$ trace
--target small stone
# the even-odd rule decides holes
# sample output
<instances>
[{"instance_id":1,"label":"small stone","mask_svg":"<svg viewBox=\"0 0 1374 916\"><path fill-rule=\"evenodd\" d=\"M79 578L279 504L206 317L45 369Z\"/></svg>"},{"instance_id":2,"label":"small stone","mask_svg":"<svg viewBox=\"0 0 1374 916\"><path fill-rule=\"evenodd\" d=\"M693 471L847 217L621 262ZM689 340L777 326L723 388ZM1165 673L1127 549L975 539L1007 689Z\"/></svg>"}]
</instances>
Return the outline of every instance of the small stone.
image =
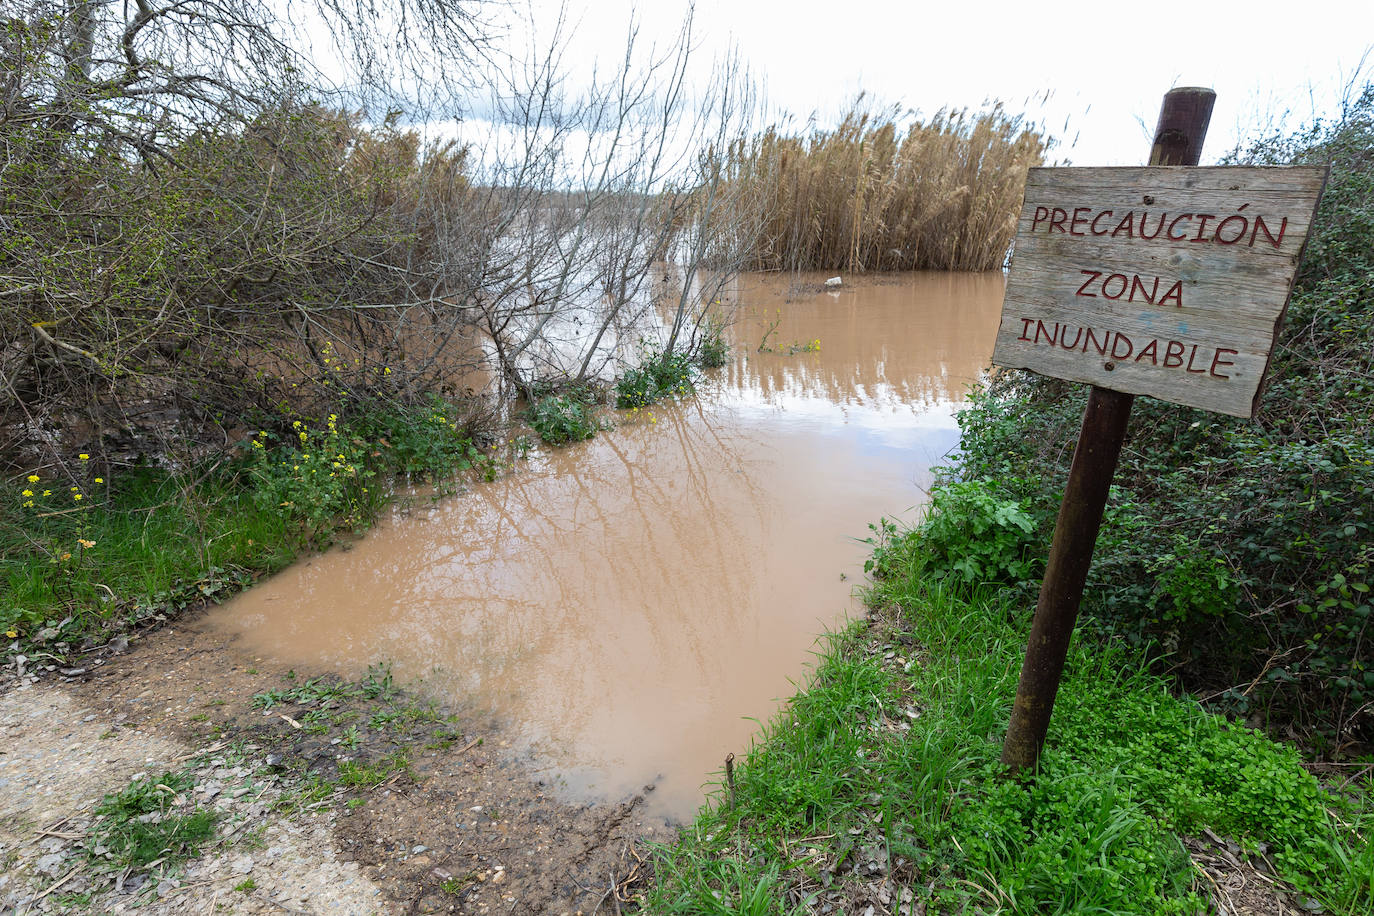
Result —
<instances>
[{"instance_id":1,"label":"small stone","mask_svg":"<svg viewBox=\"0 0 1374 916\"><path fill-rule=\"evenodd\" d=\"M62 868L65 862L65 857L59 854L54 853L40 857L36 865L36 869L41 873L55 877Z\"/></svg>"}]
</instances>

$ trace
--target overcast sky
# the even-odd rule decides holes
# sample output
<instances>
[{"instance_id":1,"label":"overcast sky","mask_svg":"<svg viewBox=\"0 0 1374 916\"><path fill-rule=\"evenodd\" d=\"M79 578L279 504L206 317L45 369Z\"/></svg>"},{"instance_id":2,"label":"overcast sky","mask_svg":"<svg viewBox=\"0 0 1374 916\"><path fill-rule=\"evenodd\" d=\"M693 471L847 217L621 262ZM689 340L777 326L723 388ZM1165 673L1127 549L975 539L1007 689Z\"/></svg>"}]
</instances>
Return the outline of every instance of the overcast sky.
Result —
<instances>
[{"instance_id":1,"label":"overcast sky","mask_svg":"<svg viewBox=\"0 0 1374 916\"><path fill-rule=\"evenodd\" d=\"M1365 79L1374 74L1374 0L1306 0L1292 3L1252 2L1131 3L1099 2L1037 4L956 0L934 3L851 0L829 3L740 0L697 0L696 9L697 64L704 65L733 43L764 86L774 108L831 121L861 89L879 102L899 102L928 115L943 106L976 107L988 99L1000 99L1013 111L1032 110L1064 144L1052 155L1079 165L1138 165L1145 157L1163 93L1175 86L1206 86L1219 94L1204 155L1204 163L1229 150L1239 137L1289 111L1292 126L1331 109L1367 55ZM670 41L688 4L679 0L567 0L569 17L577 29L567 61L613 63L620 52L632 13L643 22L641 37ZM551 29L560 5L558 0L534 0L533 16L542 29Z\"/></svg>"}]
</instances>

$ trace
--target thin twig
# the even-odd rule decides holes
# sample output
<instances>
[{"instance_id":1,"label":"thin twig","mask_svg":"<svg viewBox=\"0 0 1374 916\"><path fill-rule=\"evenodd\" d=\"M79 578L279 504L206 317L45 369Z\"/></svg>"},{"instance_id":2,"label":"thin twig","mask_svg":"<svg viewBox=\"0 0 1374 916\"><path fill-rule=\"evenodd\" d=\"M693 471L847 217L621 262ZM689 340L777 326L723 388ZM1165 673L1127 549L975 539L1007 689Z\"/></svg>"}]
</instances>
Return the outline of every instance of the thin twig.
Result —
<instances>
[{"instance_id":1,"label":"thin twig","mask_svg":"<svg viewBox=\"0 0 1374 916\"><path fill-rule=\"evenodd\" d=\"M63 877L36 896L34 900L40 900L52 893L85 868L85 863L80 863Z\"/></svg>"}]
</instances>

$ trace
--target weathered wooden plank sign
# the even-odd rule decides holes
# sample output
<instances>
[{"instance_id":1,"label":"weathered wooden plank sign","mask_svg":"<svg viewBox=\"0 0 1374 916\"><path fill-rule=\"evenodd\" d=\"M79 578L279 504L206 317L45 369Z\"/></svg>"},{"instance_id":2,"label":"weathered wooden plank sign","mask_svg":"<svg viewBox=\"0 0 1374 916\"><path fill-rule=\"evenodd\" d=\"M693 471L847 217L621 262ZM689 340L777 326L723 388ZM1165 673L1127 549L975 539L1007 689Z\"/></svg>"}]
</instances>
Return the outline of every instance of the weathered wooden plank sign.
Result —
<instances>
[{"instance_id":1,"label":"weathered wooden plank sign","mask_svg":"<svg viewBox=\"0 0 1374 916\"><path fill-rule=\"evenodd\" d=\"M1326 176L1323 169L1196 168L1216 97L1211 89L1179 86L1165 94L1147 168L1031 170L994 358L995 363L1091 384L1029 636L1001 758L1012 775L1032 773L1043 747L1109 492L1137 393L1238 416L1252 416L1301 251Z\"/></svg>"},{"instance_id":2,"label":"weathered wooden plank sign","mask_svg":"<svg viewBox=\"0 0 1374 916\"><path fill-rule=\"evenodd\" d=\"M1252 417L1301 253L1327 174L1323 167L1165 167L1039 168L1030 170L993 358L996 364L1242 417Z\"/></svg>"}]
</instances>

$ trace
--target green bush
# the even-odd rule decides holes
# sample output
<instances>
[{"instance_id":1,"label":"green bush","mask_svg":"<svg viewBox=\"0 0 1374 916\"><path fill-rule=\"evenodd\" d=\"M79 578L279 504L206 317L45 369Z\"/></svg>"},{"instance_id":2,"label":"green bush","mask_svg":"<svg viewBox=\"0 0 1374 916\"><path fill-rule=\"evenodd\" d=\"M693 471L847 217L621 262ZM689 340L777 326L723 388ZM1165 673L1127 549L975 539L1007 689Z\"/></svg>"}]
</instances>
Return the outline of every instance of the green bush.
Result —
<instances>
[{"instance_id":1,"label":"green bush","mask_svg":"<svg viewBox=\"0 0 1374 916\"><path fill-rule=\"evenodd\" d=\"M967 583L1014 583L1034 578L1041 563L1034 550L1031 536L1035 530L1034 518L1017 502L997 497L993 482L980 480L952 481L934 489L926 520L914 533L921 548L930 557L932 575L937 578L952 575Z\"/></svg>"},{"instance_id":2,"label":"green bush","mask_svg":"<svg viewBox=\"0 0 1374 916\"><path fill-rule=\"evenodd\" d=\"M367 443L339 431L337 416L331 414L326 421L324 432L312 431L308 423L297 420L292 423L292 432L273 445L279 436L263 430L252 441L252 472L256 480L255 502L262 510L302 521L312 537L339 524L357 528L370 519L380 499L367 485L376 474L370 466Z\"/></svg>"},{"instance_id":3,"label":"green bush","mask_svg":"<svg viewBox=\"0 0 1374 916\"><path fill-rule=\"evenodd\" d=\"M414 407L406 409L393 406L370 408L349 423L351 433L381 452L386 467L401 473L439 479L486 464L488 460L475 441L482 431L476 427L477 418L458 419L460 407L431 394Z\"/></svg>"},{"instance_id":4,"label":"green bush","mask_svg":"<svg viewBox=\"0 0 1374 916\"><path fill-rule=\"evenodd\" d=\"M689 393L694 389L693 379L696 371L691 360L686 354L679 352L666 354L652 348L645 355L640 365L626 371L616 383L616 407L624 409L646 407L661 398Z\"/></svg>"},{"instance_id":5,"label":"green bush","mask_svg":"<svg viewBox=\"0 0 1374 916\"><path fill-rule=\"evenodd\" d=\"M730 347L725 338L726 321L722 320L711 320L706 323L696 349L697 361L702 368L718 368L724 366L728 360Z\"/></svg>"},{"instance_id":6,"label":"green bush","mask_svg":"<svg viewBox=\"0 0 1374 916\"><path fill-rule=\"evenodd\" d=\"M1232 713L1264 710L1277 729L1293 724L1325 748L1374 737L1374 634L1369 629L1374 533L1374 174L1374 91L1371 85L1337 124L1316 126L1294 139L1269 139L1236 158L1256 162L1331 162L1332 173L1274 356L1258 418L1249 422L1138 397L1086 592L1083 608L1099 625L1139 645L1155 644L1173 653L1170 661L1186 687L1214 696ZM1012 371L1001 375L962 415L961 479L989 487L992 502L1018 505L1035 523L1034 542L1048 546L1086 396L1083 387Z\"/></svg>"},{"instance_id":7,"label":"green bush","mask_svg":"<svg viewBox=\"0 0 1374 916\"><path fill-rule=\"evenodd\" d=\"M592 407L574 394L545 395L536 401L529 413L528 421L544 442L553 445L562 445L570 442L586 440L594 436L599 427Z\"/></svg>"}]
</instances>

